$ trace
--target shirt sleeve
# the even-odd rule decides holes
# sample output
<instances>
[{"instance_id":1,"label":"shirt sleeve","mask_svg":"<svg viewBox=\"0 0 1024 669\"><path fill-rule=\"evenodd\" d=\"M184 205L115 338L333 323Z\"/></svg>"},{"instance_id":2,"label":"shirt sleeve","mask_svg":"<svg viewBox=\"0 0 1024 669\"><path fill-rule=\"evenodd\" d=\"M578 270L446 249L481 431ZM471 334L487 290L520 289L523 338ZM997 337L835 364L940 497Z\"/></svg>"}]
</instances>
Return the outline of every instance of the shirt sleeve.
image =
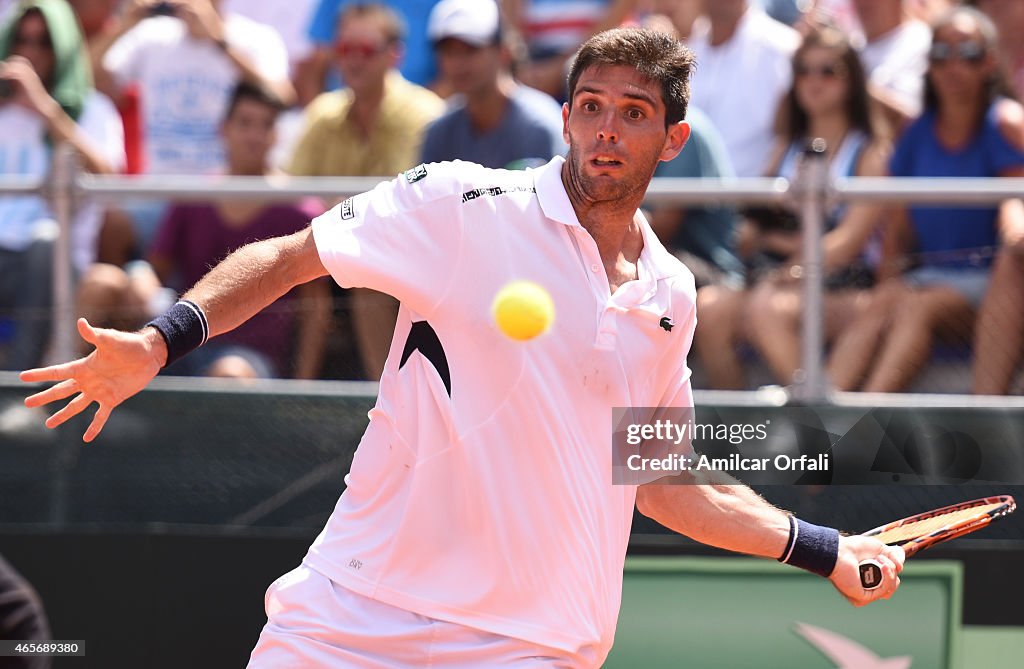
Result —
<instances>
[{"instance_id":1,"label":"shirt sleeve","mask_svg":"<svg viewBox=\"0 0 1024 669\"><path fill-rule=\"evenodd\" d=\"M119 87L124 87L129 83L140 78L140 69L143 59L142 51L145 45L150 27L147 23L148 20L144 20L119 38L111 47L103 58L103 67L110 72Z\"/></svg>"},{"instance_id":2,"label":"shirt sleeve","mask_svg":"<svg viewBox=\"0 0 1024 669\"><path fill-rule=\"evenodd\" d=\"M241 49L248 57L256 71L271 81L281 81L288 79L288 56L284 43L279 34L274 28L253 22L245 25L245 29L236 22L229 22L230 40L232 47Z\"/></svg>"},{"instance_id":3,"label":"shirt sleeve","mask_svg":"<svg viewBox=\"0 0 1024 669\"><path fill-rule=\"evenodd\" d=\"M458 163L419 165L396 179L381 184L371 191L349 198L312 222L315 241L324 266L341 287L367 287L392 295L421 314L429 315L445 295L455 274L462 245L463 220L457 204L460 200L460 184L454 173Z\"/></svg>"},{"instance_id":4,"label":"shirt sleeve","mask_svg":"<svg viewBox=\"0 0 1024 669\"><path fill-rule=\"evenodd\" d=\"M125 164L124 132L121 118L113 104L107 97L93 90L77 123L85 138L94 149L98 150L114 171L119 172L123 171Z\"/></svg>"}]
</instances>

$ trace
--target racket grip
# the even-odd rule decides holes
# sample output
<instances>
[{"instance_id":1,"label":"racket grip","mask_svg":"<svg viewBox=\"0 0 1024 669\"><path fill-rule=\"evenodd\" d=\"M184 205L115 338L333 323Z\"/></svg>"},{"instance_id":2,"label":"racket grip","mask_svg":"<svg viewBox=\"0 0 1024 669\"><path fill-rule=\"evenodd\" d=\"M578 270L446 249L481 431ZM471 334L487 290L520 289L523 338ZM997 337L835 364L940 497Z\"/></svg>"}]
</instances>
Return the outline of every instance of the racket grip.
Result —
<instances>
[{"instance_id":1,"label":"racket grip","mask_svg":"<svg viewBox=\"0 0 1024 669\"><path fill-rule=\"evenodd\" d=\"M881 586L883 576L881 564L872 558L859 563L859 574L862 587L866 590L873 590Z\"/></svg>"}]
</instances>

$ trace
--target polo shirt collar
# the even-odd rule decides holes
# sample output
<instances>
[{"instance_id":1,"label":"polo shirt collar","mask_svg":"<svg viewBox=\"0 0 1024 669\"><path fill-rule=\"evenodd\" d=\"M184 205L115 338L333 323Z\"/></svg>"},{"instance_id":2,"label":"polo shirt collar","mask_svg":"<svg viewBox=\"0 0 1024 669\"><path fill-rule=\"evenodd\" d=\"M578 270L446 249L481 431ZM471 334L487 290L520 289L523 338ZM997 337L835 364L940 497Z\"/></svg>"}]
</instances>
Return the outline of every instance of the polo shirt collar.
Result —
<instances>
[{"instance_id":1,"label":"polo shirt collar","mask_svg":"<svg viewBox=\"0 0 1024 669\"><path fill-rule=\"evenodd\" d=\"M582 227L572 206L561 178L562 167L565 161L564 157L556 156L545 165L534 169L534 181L538 200L545 217L567 226ZM641 253L639 270L641 278L648 277L654 281L679 274L680 262L666 250L644 217L641 227L645 247Z\"/></svg>"},{"instance_id":2,"label":"polo shirt collar","mask_svg":"<svg viewBox=\"0 0 1024 669\"><path fill-rule=\"evenodd\" d=\"M654 281L667 278L679 274L682 266L680 261L665 248L646 219L641 213L642 222L641 227L644 243L640 258L638 271L642 280L646 274Z\"/></svg>"},{"instance_id":3,"label":"polo shirt collar","mask_svg":"<svg viewBox=\"0 0 1024 669\"><path fill-rule=\"evenodd\" d=\"M534 182L539 203L546 217L568 226L582 227L565 189L561 174L565 160L563 156L555 156L551 161L540 167L534 169Z\"/></svg>"}]
</instances>

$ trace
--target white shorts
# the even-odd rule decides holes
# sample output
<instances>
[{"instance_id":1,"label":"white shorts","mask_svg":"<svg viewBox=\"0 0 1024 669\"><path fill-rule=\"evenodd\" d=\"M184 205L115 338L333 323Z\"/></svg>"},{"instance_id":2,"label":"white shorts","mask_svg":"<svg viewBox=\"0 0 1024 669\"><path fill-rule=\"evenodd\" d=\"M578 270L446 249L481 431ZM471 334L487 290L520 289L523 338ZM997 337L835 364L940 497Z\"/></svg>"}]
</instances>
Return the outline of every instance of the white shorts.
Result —
<instances>
[{"instance_id":1,"label":"white shorts","mask_svg":"<svg viewBox=\"0 0 1024 669\"><path fill-rule=\"evenodd\" d=\"M588 667L597 663L525 641L419 615L361 595L339 585L317 571L303 565L276 580L266 592L265 605L268 618L248 664L249 669L382 668L426 667L478 669L486 667L518 668L541 667L547 669Z\"/></svg>"}]
</instances>

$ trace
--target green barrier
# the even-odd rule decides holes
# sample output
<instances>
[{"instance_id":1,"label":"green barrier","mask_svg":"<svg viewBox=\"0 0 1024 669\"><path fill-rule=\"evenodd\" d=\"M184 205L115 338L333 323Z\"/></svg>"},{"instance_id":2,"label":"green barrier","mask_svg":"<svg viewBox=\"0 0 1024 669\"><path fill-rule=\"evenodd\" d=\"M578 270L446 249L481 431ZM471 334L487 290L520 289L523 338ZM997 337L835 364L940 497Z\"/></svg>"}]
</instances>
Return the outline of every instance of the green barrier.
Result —
<instances>
[{"instance_id":1,"label":"green barrier","mask_svg":"<svg viewBox=\"0 0 1024 669\"><path fill-rule=\"evenodd\" d=\"M891 599L860 608L851 607L824 579L771 561L740 558L629 558L626 565L622 603L615 645L605 665L607 669L625 668L720 669L732 668L785 669L898 669L903 668L958 669L962 581L962 566L955 562L907 563L899 592Z\"/></svg>"},{"instance_id":2,"label":"green barrier","mask_svg":"<svg viewBox=\"0 0 1024 669\"><path fill-rule=\"evenodd\" d=\"M1024 627L993 627L965 626L962 630L962 654L963 660L961 666L965 669L1007 667L1020 666L1022 657L1024 657Z\"/></svg>"}]
</instances>

